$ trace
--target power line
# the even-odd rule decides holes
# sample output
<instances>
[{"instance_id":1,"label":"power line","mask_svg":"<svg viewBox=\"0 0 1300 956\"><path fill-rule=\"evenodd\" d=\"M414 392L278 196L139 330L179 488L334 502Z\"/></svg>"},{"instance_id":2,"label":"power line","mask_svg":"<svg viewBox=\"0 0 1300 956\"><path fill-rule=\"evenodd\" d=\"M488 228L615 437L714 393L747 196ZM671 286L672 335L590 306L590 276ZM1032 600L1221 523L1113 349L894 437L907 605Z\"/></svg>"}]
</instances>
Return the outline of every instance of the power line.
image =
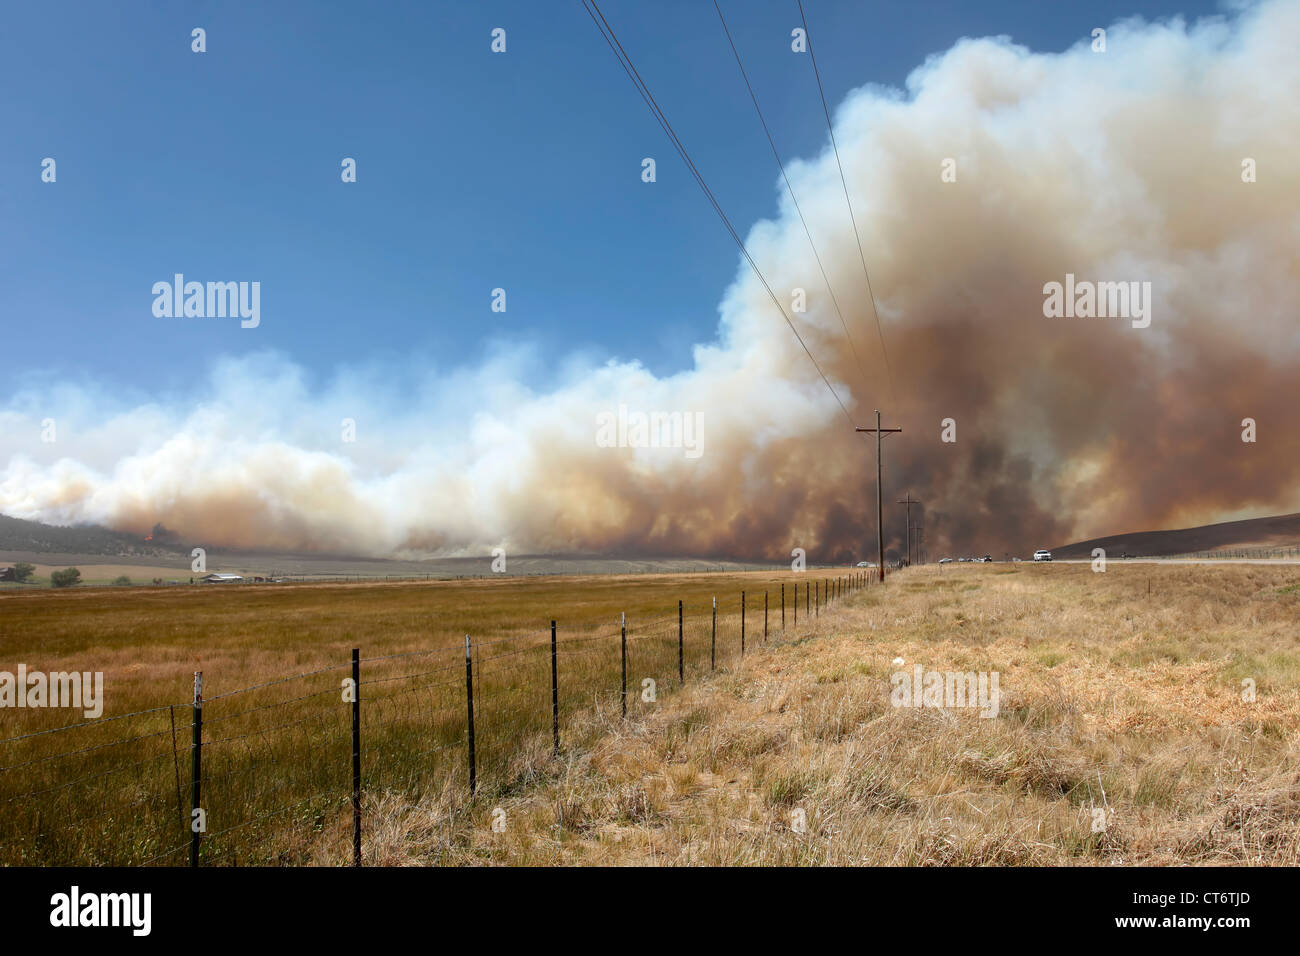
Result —
<instances>
[{"instance_id":1,"label":"power line","mask_svg":"<svg viewBox=\"0 0 1300 956\"><path fill-rule=\"evenodd\" d=\"M801 0L797 0L810 56L839 172L869 295L888 378L891 395L897 403L892 369L884 339L878 311L852 204L847 187L847 183L834 134L833 127L806 19Z\"/></svg>"},{"instance_id":2,"label":"power line","mask_svg":"<svg viewBox=\"0 0 1300 956\"><path fill-rule=\"evenodd\" d=\"M849 344L855 364L863 380L863 384L869 389L870 380L860 360L846 321L832 287L827 273L811 235L810 230L796 197L771 133L757 100L755 92L748 77L718 1L714 0L714 5L761 124L782 175L794 207L799 217L836 312L839 317L846 339Z\"/></svg>"},{"instance_id":3,"label":"power line","mask_svg":"<svg viewBox=\"0 0 1300 956\"><path fill-rule=\"evenodd\" d=\"M647 105L678 152L761 283L778 309L847 419L853 424L852 416L813 355L720 205L709 188L673 129L604 16L595 0L581 0L584 7Z\"/></svg>"},{"instance_id":4,"label":"power line","mask_svg":"<svg viewBox=\"0 0 1300 956\"><path fill-rule=\"evenodd\" d=\"M902 432L902 427L882 427L881 420L881 413L876 409L876 428L856 427L855 432L869 432L877 434L876 449L877 475L877 508L879 580L883 583L885 578L883 524L883 476L882 453L882 439L884 434Z\"/></svg>"}]
</instances>

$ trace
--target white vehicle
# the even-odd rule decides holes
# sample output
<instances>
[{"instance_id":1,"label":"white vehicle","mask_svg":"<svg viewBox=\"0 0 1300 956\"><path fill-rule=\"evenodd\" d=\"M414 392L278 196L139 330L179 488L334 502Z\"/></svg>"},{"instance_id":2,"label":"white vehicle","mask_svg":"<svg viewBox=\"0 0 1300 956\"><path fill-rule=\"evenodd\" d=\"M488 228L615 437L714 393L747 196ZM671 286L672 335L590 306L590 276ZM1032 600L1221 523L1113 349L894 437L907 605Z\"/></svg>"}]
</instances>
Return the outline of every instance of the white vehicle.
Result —
<instances>
[{"instance_id":1,"label":"white vehicle","mask_svg":"<svg viewBox=\"0 0 1300 956\"><path fill-rule=\"evenodd\" d=\"M949 557L945 557L940 559L938 563L940 564L953 563L953 558Z\"/></svg>"},{"instance_id":2,"label":"white vehicle","mask_svg":"<svg viewBox=\"0 0 1300 956\"><path fill-rule=\"evenodd\" d=\"M1042 561L1051 562L1052 558L1050 551L1044 550L1037 550L1032 557L1034 562Z\"/></svg>"},{"instance_id":3,"label":"white vehicle","mask_svg":"<svg viewBox=\"0 0 1300 956\"><path fill-rule=\"evenodd\" d=\"M873 568L877 566L874 563L865 561L857 563L856 567L861 568Z\"/></svg>"}]
</instances>

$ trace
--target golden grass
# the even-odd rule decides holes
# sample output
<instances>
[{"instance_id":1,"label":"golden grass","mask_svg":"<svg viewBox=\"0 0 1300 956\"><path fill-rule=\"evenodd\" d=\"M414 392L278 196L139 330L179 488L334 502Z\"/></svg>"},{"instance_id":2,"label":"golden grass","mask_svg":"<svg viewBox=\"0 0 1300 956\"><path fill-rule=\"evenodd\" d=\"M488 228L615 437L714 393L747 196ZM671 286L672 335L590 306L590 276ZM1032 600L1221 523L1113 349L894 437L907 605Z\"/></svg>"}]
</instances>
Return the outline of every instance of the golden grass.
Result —
<instances>
[{"instance_id":1,"label":"golden grass","mask_svg":"<svg viewBox=\"0 0 1300 956\"><path fill-rule=\"evenodd\" d=\"M761 592L807 576L739 574L188 591L90 592L0 595L0 643L5 659L51 670L99 661L108 672L110 713L186 698L190 672L201 662L211 695L283 673L344 664L354 643L368 656L444 648L436 653L363 664L365 862L390 865L773 864L1295 864L1300 861L1300 652L1300 573L1289 567L1112 566L1102 575L1084 565L921 567L896 574L791 627L761 647ZM207 862L345 863L350 855L348 714L337 696L342 667L311 678L215 701L205 706ZM159 765L135 778L23 799L0 827L0 862L183 862L184 839L173 781L178 771L188 808L188 712L178 712L179 760L174 765L166 711L141 727L160 734ZM889 679L897 658L932 671L998 671L1001 713L988 720L970 711L892 707ZM479 793L466 793L461 634L499 642L478 649ZM563 748L552 755L549 720L549 636L536 627L560 618ZM70 765L48 761L0 778L0 801L20 784L59 785ZM628 718L621 717L616 615L626 605L630 621ZM687 601L687 682L676 680L676 599ZM719 670L710 673L708 596L720 594ZM749 590L748 653L740 660L736 610L741 586ZM32 741L27 758L44 758L57 734ZM658 682L657 701L643 703L639 691L646 676ZM238 711L308 694L316 697L242 714ZM1245 679L1255 681L1257 700L1242 701Z\"/></svg>"},{"instance_id":2,"label":"golden grass","mask_svg":"<svg viewBox=\"0 0 1300 956\"><path fill-rule=\"evenodd\" d=\"M514 763L550 752L550 619L558 620L560 701L566 742L587 713L616 705L621 676L619 614L628 614L629 692L639 700L642 677L652 675L665 689L677 680L677 600L686 603L684 664L688 679L710 669L711 598L719 597L716 658L723 665L740 654L740 596L746 590L750 648L763 638L763 591L770 595L770 626L780 627L780 585L799 586L802 617L808 583L824 589L830 575L761 573L500 579L460 582L17 591L0 594L0 670L105 672L105 718L148 710L126 719L103 719L75 729L0 742L0 863L178 863L185 860L189 806L192 673L204 672L203 806L208 815L203 859L216 863L329 861L346 842L350 770L350 709L341 699L352 647L362 648L363 758L367 795L391 789L412 800L463 790L466 776L464 634L474 638L478 772L484 789L520 786ZM79 712L25 709L0 711L3 738L52 730L82 721Z\"/></svg>"},{"instance_id":3,"label":"golden grass","mask_svg":"<svg viewBox=\"0 0 1300 956\"><path fill-rule=\"evenodd\" d=\"M801 632L653 706L639 706L627 722L606 711L591 744L532 766L528 786L452 807L441 797L415 804L390 795L373 802L376 831L368 853L375 862L474 864L957 865L1294 864L1300 861L1300 656L1297 652L1297 574L1292 568L1112 567L1103 575L1082 566L913 568L858 594ZM887 681L898 657L931 670L998 670L1003 708L996 720L952 710L894 708ZM1258 686L1254 704L1241 700L1245 677ZM498 807L507 823L502 833L490 826Z\"/></svg>"}]
</instances>

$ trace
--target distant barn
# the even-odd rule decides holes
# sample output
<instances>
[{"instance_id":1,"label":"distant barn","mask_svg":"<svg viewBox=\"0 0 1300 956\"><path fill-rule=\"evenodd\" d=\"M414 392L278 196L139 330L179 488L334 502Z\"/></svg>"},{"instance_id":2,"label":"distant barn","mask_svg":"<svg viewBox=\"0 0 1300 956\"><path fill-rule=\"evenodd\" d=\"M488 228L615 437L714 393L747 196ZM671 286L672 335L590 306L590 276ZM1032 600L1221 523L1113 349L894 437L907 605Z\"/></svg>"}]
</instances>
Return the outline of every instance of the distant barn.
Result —
<instances>
[{"instance_id":1,"label":"distant barn","mask_svg":"<svg viewBox=\"0 0 1300 956\"><path fill-rule=\"evenodd\" d=\"M0 567L0 581L17 581L17 573L14 567Z\"/></svg>"}]
</instances>

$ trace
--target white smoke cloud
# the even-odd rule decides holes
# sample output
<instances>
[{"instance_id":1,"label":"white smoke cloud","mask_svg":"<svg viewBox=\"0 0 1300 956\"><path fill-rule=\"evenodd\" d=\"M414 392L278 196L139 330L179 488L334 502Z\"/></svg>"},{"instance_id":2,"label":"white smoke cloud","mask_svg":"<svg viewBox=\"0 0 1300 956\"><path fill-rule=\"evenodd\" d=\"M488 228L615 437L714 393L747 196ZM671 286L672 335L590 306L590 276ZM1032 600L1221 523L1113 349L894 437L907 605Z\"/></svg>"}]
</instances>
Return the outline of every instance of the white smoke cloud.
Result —
<instances>
[{"instance_id":1,"label":"white smoke cloud","mask_svg":"<svg viewBox=\"0 0 1300 956\"><path fill-rule=\"evenodd\" d=\"M787 169L867 369L858 371L782 185L777 218L753 226L747 244L778 295L807 288L810 311L793 318L859 422L878 406L907 430L891 442L890 487L924 497L932 541L1023 544L1024 536L1087 535L1246 513L1299 510L1300 439L1283 435L1300 345L1294 310L1300 283L1300 96L1300 3L1278 0L1193 24L1127 21L1109 26L1105 54L1091 52L1088 37L1063 54L1035 54L1005 38L963 40L914 71L904 92L869 86L852 92L836 112L837 136L899 386L889 391L834 157L829 151ZM524 344L500 348L480 365L424 374L358 365L317 386L285 355L221 360L194 393L153 398L111 395L91 384L39 383L13 393L0 409L0 513L58 523L94 522L144 533L158 520L192 540L217 545L362 553L584 551L781 556L798 544L823 557L851 555L872 527L864 503L873 475L864 448L746 265L721 299L718 343L696 347L691 368L657 377L630 359L597 364L571 356L546 392L524 385L535 371ZM1151 281L1156 320L1143 332L1103 320L1044 319L1042 285L1065 276ZM598 448L596 416L618 407L701 414L706 453L696 461L663 449ZM1267 465L1215 452L1248 413L1273 425ZM941 418L959 420L957 445L938 442ZM1242 158L1257 160L1259 182L1241 183ZM957 159L958 183L940 182L940 162ZM341 442L341 419L356 419L357 442ZM56 419L58 441L40 442L43 419Z\"/></svg>"}]
</instances>

